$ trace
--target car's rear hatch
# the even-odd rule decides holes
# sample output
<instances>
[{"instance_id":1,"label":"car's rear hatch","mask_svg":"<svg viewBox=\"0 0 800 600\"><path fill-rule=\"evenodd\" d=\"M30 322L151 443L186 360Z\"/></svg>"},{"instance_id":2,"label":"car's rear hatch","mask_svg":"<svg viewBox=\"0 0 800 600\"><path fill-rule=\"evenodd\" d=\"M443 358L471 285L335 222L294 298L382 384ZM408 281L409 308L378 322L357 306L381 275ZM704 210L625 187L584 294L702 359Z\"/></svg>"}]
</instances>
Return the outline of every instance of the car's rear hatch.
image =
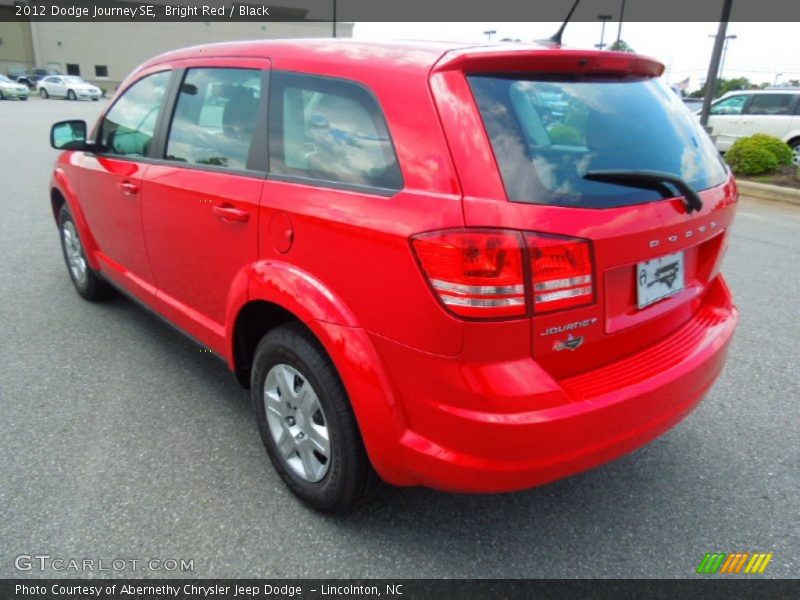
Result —
<instances>
[{"instance_id":1,"label":"car's rear hatch","mask_svg":"<svg viewBox=\"0 0 800 600\"><path fill-rule=\"evenodd\" d=\"M439 98L468 90L477 108L480 132L490 152L479 151L480 142L462 136L454 155L465 190L464 209L466 226L505 228L545 234L527 237L530 277L527 301L531 307L533 356L554 378L568 377L634 353L677 330L700 308L707 288L718 273L737 195L733 181L711 142L676 95L655 78L663 70L659 64L630 54L553 50L465 53L444 60L431 82ZM471 171L489 153L482 179L462 168L469 161ZM454 122L453 109L439 102L444 121ZM684 182L698 193L701 205L680 187ZM463 129L471 123L462 109L458 119ZM679 178L679 182L657 180L663 174ZM459 85L457 71L465 82ZM493 177L501 183L493 188Z\"/></svg>"}]
</instances>

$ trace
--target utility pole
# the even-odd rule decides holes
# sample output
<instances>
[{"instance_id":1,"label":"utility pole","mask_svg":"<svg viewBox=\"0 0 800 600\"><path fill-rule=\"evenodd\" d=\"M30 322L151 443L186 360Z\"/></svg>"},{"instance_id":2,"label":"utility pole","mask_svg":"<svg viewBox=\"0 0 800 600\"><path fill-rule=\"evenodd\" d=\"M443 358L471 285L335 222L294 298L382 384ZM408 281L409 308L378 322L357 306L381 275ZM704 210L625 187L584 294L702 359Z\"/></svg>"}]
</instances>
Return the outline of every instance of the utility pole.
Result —
<instances>
[{"instance_id":1,"label":"utility pole","mask_svg":"<svg viewBox=\"0 0 800 600\"><path fill-rule=\"evenodd\" d=\"M332 37L335 38L337 37L337 0L333 0L333 14L332 33Z\"/></svg>"},{"instance_id":2,"label":"utility pole","mask_svg":"<svg viewBox=\"0 0 800 600\"><path fill-rule=\"evenodd\" d=\"M604 34L607 21L613 17L607 14L598 15L598 19L602 21L601 36L600 43L595 45L595 47L601 50L607 45L604 42Z\"/></svg>"},{"instance_id":3,"label":"utility pole","mask_svg":"<svg viewBox=\"0 0 800 600\"><path fill-rule=\"evenodd\" d=\"M709 66L705 89L705 95L700 118L700 122L703 127L707 127L711 103L714 97L717 86L717 80L724 43L733 0L723 0L723 7L720 21Z\"/></svg>"},{"instance_id":4,"label":"utility pole","mask_svg":"<svg viewBox=\"0 0 800 600\"><path fill-rule=\"evenodd\" d=\"M624 17L625 5L626 0L621 0L621 5L619 21L617 37L616 40L617 44L619 44L621 37L621 33L623 21Z\"/></svg>"},{"instance_id":5,"label":"utility pole","mask_svg":"<svg viewBox=\"0 0 800 600\"><path fill-rule=\"evenodd\" d=\"M491 36L497 33L497 31L495 30L487 30L483 32L487 37L487 41L491 41Z\"/></svg>"}]
</instances>

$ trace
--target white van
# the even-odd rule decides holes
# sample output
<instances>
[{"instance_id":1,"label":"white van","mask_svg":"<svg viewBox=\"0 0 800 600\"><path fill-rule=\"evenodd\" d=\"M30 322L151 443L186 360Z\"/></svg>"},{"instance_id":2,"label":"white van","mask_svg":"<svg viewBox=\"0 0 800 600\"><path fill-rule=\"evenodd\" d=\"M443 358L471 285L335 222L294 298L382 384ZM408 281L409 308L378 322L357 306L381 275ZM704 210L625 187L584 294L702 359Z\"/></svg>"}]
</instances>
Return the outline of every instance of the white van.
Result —
<instances>
[{"instance_id":1,"label":"white van","mask_svg":"<svg viewBox=\"0 0 800 600\"><path fill-rule=\"evenodd\" d=\"M711 105L709 124L715 137L717 149L721 152L727 151L737 139L759 133L767 134L780 138L792 147L794 154L794 164L800 166L800 88L779 88L775 89L740 91L729 92Z\"/></svg>"}]
</instances>

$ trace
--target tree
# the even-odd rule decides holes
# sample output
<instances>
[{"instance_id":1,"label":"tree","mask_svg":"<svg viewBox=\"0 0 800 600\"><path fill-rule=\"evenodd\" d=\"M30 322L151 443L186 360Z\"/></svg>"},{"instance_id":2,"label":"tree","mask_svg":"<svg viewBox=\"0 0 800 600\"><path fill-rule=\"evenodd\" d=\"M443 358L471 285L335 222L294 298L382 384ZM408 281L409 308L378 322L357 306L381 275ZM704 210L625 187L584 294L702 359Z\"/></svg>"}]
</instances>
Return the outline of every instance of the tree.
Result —
<instances>
[{"instance_id":1,"label":"tree","mask_svg":"<svg viewBox=\"0 0 800 600\"><path fill-rule=\"evenodd\" d=\"M727 79L718 79L718 83L716 93L714 97L717 98L731 91L745 90L752 89L756 87L747 77L740 77L739 78ZM701 98L705 96L706 92L706 86L704 85L699 89L689 94L689 97L694 98Z\"/></svg>"},{"instance_id":2,"label":"tree","mask_svg":"<svg viewBox=\"0 0 800 600\"><path fill-rule=\"evenodd\" d=\"M613 51L632 52L632 53L636 51L623 40L619 39L614 42L610 45L609 49Z\"/></svg>"}]
</instances>

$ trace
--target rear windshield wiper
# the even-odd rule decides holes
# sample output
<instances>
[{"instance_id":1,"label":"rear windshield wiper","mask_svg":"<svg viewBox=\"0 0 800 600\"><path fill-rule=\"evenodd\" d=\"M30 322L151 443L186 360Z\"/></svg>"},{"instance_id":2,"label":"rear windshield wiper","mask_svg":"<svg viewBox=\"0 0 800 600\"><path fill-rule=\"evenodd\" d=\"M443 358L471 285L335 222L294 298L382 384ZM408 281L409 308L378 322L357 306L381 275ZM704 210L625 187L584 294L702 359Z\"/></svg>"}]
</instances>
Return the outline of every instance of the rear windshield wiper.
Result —
<instances>
[{"instance_id":1,"label":"rear windshield wiper","mask_svg":"<svg viewBox=\"0 0 800 600\"><path fill-rule=\"evenodd\" d=\"M641 188L657 190L665 198L675 197L674 191L669 186L673 186L677 192L683 196L687 212L700 211L703 207L702 200L696 191L682 178L667 172L641 170L596 170L585 173L584 179Z\"/></svg>"}]
</instances>

